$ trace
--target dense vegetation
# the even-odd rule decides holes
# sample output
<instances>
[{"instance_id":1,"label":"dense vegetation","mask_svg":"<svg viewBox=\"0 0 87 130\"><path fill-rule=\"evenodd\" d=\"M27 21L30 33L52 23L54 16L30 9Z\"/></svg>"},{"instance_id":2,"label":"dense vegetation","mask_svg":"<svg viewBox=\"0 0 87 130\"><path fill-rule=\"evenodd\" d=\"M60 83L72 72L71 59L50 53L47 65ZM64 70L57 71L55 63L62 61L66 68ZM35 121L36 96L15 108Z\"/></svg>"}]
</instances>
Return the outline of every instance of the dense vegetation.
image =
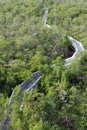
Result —
<instances>
[{"instance_id":1,"label":"dense vegetation","mask_svg":"<svg viewBox=\"0 0 87 130\"><path fill-rule=\"evenodd\" d=\"M0 122L5 119L4 113L10 96L13 89L15 88L14 102L12 106L12 113L9 114L12 120L9 127L9 130L87 130L87 68L87 8L87 0L33 0L0 0ZM39 83L35 89L28 92L24 92L23 97L19 97L19 93L20 89L17 85L30 78L32 73L39 70L41 71L42 77ZM64 65L64 59L72 55L73 49L71 52L71 44L67 37L69 35L73 37L82 42L85 49L85 51L79 53L78 57L66 68ZM44 12L45 6L49 10L47 22L51 25L51 29L46 28L42 23L42 19ZM19 109L22 103L22 109Z\"/></svg>"}]
</instances>

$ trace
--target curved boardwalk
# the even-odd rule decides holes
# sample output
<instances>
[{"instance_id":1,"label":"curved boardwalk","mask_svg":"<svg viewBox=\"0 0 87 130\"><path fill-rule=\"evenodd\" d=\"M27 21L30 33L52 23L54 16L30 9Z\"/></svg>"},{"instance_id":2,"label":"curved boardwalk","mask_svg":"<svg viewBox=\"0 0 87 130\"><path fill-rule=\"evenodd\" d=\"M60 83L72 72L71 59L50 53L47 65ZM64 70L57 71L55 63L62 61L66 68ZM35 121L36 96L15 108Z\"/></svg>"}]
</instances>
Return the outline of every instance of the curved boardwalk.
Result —
<instances>
[{"instance_id":1,"label":"curved boardwalk","mask_svg":"<svg viewBox=\"0 0 87 130\"><path fill-rule=\"evenodd\" d=\"M68 37L71 42L72 42L72 46L73 46L75 50L74 54L70 57L66 59L65 60L65 66L67 66L71 64L71 61L77 57L78 53L84 50L84 48L81 42L80 42L69 36L70 37Z\"/></svg>"}]
</instances>

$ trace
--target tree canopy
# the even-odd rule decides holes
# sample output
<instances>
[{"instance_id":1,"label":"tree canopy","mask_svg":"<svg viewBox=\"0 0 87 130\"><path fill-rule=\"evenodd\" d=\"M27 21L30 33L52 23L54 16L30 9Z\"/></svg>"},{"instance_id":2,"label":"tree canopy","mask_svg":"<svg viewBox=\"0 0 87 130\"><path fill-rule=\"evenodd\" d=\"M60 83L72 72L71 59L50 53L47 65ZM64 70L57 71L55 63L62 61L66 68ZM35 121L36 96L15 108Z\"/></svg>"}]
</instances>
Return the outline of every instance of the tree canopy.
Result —
<instances>
[{"instance_id":1,"label":"tree canopy","mask_svg":"<svg viewBox=\"0 0 87 130\"><path fill-rule=\"evenodd\" d=\"M0 123L1 125L6 116L11 118L11 122L9 126L9 130L87 130L87 68L87 37L87 0L25 0L0 0L0 105ZM26 80L30 78L32 73L37 71L41 71L42 77L36 88L27 93L26 90L20 98L19 94L20 88L16 85L19 85ZM82 42L85 49L84 51L79 53L76 59L67 67L64 66L64 60L69 57L75 52L67 36L71 36ZM4 112L7 107L7 103L14 88L15 93L14 96L14 103L12 104L11 111L6 115ZM47 23L51 26L50 30L43 25L42 19L44 11L48 7Z\"/></svg>"}]
</instances>

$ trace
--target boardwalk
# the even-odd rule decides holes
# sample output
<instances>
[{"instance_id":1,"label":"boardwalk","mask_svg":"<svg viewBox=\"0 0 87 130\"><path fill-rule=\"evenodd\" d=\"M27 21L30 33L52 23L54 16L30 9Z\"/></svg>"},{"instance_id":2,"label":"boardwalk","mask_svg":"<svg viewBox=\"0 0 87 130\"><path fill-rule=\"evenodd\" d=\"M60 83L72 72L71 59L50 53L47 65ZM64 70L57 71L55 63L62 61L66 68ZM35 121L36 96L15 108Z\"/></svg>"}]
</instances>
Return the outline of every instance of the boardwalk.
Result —
<instances>
[{"instance_id":1,"label":"boardwalk","mask_svg":"<svg viewBox=\"0 0 87 130\"><path fill-rule=\"evenodd\" d=\"M80 42L69 36L68 38L69 38L72 43L73 48L74 46L75 52L70 58L65 59L65 66L67 66L71 64L71 61L77 57L78 53L84 50L84 48L81 42Z\"/></svg>"},{"instance_id":2,"label":"boardwalk","mask_svg":"<svg viewBox=\"0 0 87 130\"><path fill-rule=\"evenodd\" d=\"M43 18L42 19L42 20L44 24L44 26L48 27L46 28L51 28L51 26L47 24L47 19L48 9L45 9Z\"/></svg>"},{"instance_id":3,"label":"boardwalk","mask_svg":"<svg viewBox=\"0 0 87 130\"><path fill-rule=\"evenodd\" d=\"M38 70L36 73L35 71L32 75L32 78L27 80L21 84L20 85L21 89L20 87L20 96L25 90L28 91L29 91L35 87L40 79L41 79L41 74ZM8 130L8 126L11 121L12 120L8 117L7 117L4 122L3 122L0 130ZM14 101L13 102L14 92L15 94L14 89L9 100L9 102L6 110L5 111L5 115L7 113L8 109L11 109L11 106Z\"/></svg>"}]
</instances>

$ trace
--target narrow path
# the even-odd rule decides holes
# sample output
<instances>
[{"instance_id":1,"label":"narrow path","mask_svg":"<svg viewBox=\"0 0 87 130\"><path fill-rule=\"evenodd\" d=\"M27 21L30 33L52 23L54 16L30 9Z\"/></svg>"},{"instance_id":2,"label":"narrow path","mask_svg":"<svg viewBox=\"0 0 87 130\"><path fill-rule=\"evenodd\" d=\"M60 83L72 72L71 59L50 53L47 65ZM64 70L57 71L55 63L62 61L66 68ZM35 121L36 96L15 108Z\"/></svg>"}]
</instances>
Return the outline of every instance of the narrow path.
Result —
<instances>
[{"instance_id":1,"label":"narrow path","mask_svg":"<svg viewBox=\"0 0 87 130\"><path fill-rule=\"evenodd\" d=\"M71 61L77 57L78 53L84 50L82 43L69 36L68 37L69 39L72 43L73 48L74 46L75 52L73 55L74 56L68 57L70 58L65 59L65 62L64 66L66 67L71 64ZM42 20L44 24L44 26L48 27L46 28L51 28L51 26L47 24L46 25L47 19L48 9L45 9L44 11L44 15L42 19Z\"/></svg>"},{"instance_id":2,"label":"narrow path","mask_svg":"<svg viewBox=\"0 0 87 130\"><path fill-rule=\"evenodd\" d=\"M42 20L44 24L44 26L48 27L46 28L51 28L51 26L47 24L47 19L48 9L46 9L45 8L44 13Z\"/></svg>"},{"instance_id":3,"label":"narrow path","mask_svg":"<svg viewBox=\"0 0 87 130\"><path fill-rule=\"evenodd\" d=\"M71 64L71 61L77 57L78 53L84 50L84 48L81 42L80 42L69 36L70 37L68 37L71 42L72 42L72 46L73 46L75 50L74 54L70 57L66 59L65 60L65 64L63 65L67 66Z\"/></svg>"},{"instance_id":4,"label":"narrow path","mask_svg":"<svg viewBox=\"0 0 87 130\"><path fill-rule=\"evenodd\" d=\"M35 87L40 79L41 79L41 74L38 70L37 72L32 73L32 79L29 79L24 82L21 84L20 85L21 89L20 90L20 96L25 90L28 91L29 91ZM14 96L14 92L15 94L14 89L12 93L13 94L11 94L7 108L5 111L5 116L7 112L8 114L8 109L11 109L11 105L12 105L14 98L13 100ZM8 126L11 121L11 120L8 116L3 123L2 125L3 129L4 130L8 130Z\"/></svg>"}]
</instances>

